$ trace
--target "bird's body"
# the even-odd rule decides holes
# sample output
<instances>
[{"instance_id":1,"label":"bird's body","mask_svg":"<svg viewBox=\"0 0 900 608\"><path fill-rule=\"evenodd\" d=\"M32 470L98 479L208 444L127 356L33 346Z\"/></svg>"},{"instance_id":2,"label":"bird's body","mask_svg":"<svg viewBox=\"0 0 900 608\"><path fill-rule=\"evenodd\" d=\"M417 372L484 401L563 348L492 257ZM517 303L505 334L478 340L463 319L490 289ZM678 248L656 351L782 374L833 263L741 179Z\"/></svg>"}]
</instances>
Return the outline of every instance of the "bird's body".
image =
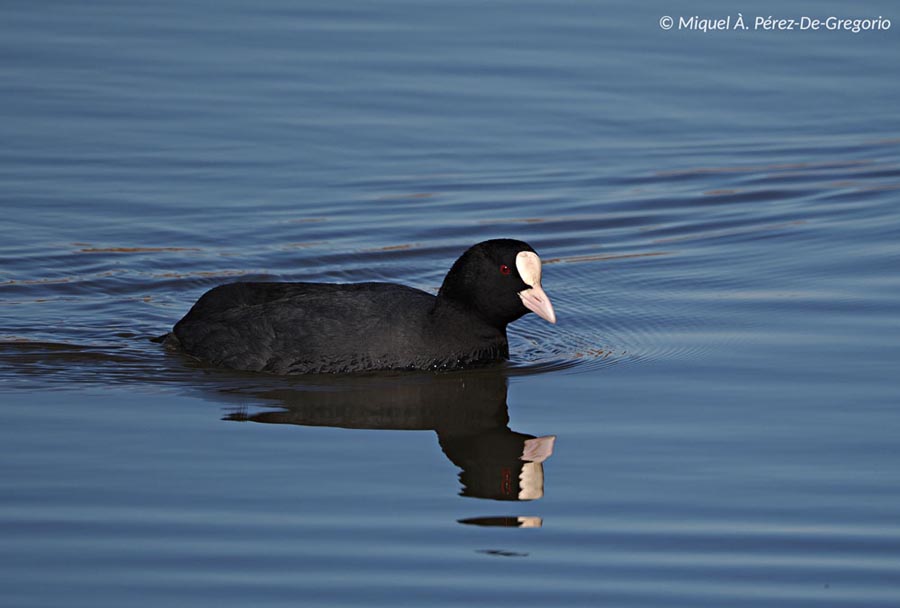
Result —
<instances>
[{"instance_id":1,"label":"bird's body","mask_svg":"<svg viewBox=\"0 0 900 608\"><path fill-rule=\"evenodd\" d=\"M540 291L547 303L541 314L554 322L553 310L540 287L540 262L529 246L519 241L495 240L473 246L453 266L437 296L410 287L391 283L362 283L348 284L243 282L221 285L205 293L170 333L166 342L201 360L220 367L279 374L342 373L378 370L452 369L483 364L508 358L506 324L531 309L521 292ZM530 272L537 277L521 277Z\"/></svg>"},{"instance_id":2,"label":"bird's body","mask_svg":"<svg viewBox=\"0 0 900 608\"><path fill-rule=\"evenodd\" d=\"M214 365L237 369L285 374L304 373L338 373L377 369L428 369L453 368L494 360L508 355L506 333L469 318L451 306L436 306L437 297L417 289L389 283L327 284L305 283L234 283L220 286L206 293L173 330L183 349Z\"/></svg>"}]
</instances>

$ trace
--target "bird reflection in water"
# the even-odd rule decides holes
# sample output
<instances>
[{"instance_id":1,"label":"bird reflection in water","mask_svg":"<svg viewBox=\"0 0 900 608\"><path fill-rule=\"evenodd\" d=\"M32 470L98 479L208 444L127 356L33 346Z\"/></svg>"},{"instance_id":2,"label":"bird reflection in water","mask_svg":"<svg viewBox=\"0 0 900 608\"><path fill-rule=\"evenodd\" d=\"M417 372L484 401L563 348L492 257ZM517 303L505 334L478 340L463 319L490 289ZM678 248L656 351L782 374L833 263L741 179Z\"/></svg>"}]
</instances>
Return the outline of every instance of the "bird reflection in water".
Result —
<instances>
[{"instance_id":1,"label":"bird reflection in water","mask_svg":"<svg viewBox=\"0 0 900 608\"><path fill-rule=\"evenodd\" d=\"M276 424L386 430L435 430L441 450L461 471L459 475L462 496L505 501L527 501L542 498L544 490L543 462L552 455L555 436L538 437L513 431L508 427L507 378L501 369L484 369L464 372L381 375L354 377L320 378L292 388L268 387L253 391L255 396L274 403L280 409L252 413L237 411L226 416L228 420ZM542 518L530 516L480 517L459 520L465 524L492 526L540 527Z\"/></svg>"}]
</instances>

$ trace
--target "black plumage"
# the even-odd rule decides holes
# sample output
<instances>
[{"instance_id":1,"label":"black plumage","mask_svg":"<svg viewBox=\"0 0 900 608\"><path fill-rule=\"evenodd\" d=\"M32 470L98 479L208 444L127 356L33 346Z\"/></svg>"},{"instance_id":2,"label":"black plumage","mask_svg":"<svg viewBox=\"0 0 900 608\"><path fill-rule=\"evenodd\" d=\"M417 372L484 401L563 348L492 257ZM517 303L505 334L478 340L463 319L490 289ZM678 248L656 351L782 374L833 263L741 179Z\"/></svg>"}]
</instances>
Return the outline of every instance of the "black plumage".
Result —
<instances>
[{"instance_id":1,"label":"black plumage","mask_svg":"<svg viewBox=\"0 0 900 608\"><path fill-rule=\"evenodd\" d=\"M478 365L509 358L506 325L532 310L554 323L553 308L540 286L540 260L528 244L507 238L481 242L467 250L453 265L436 296L414 288L392 283L325 284L313 283L241 282L217 286L203 295L166 338L166 343L214 366L279 374L330 373L407 369L453 369Z\"/></svg>"}]
</instances>

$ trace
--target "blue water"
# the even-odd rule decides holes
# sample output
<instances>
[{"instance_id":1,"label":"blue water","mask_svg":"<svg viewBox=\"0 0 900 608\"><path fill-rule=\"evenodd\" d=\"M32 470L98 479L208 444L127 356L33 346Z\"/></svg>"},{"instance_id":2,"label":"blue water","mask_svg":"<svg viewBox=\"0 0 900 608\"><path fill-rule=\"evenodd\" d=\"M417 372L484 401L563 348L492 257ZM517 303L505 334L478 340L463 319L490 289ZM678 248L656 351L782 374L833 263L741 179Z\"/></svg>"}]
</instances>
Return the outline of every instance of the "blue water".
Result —
<instances>
[{"instance_id":1,"label":"blue water","mask_svg":"<svg viewBox=\"0 0 900 608\"><path fill-rule=\"evenodd\" d=\"M267 606L330 605L895 606L900 604L900 379L900 13L892 2L671 3L501 2L271 2L4 3L0 27L0 592L2 606ZM478 240L503 236L525 239L543 255L544 282L560 321L553 327L530 315L510 327L512 361L497 369L447 374L393 374L348 378L283 378L205 369L154 344L206 289L230 280L394 281L434 291L457 255ZM752 16L889 18L891 29L865 32L664 31L660 16L735 17L740 12L752 29Z\"/></svg>"}]
</instances>

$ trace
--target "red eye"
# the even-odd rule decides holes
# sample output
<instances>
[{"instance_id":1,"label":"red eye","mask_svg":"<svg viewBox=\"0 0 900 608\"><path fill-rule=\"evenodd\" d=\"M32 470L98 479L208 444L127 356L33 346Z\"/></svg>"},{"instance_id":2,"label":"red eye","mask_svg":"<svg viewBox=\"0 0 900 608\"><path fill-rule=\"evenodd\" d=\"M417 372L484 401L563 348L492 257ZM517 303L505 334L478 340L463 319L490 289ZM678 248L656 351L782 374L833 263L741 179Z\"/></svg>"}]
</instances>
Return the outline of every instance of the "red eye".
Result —
<instances>
[{"instance_id":1,"label":"red eye","mask_svg":"<svg viewBox=\"0 0 900 608\"><path fill-rule=\"evenodd\" d=\"M511 271L510 267L504 264L503 263L500 267L500 272L505 275L510 275Z\"/></svg>"}]
</instances>

